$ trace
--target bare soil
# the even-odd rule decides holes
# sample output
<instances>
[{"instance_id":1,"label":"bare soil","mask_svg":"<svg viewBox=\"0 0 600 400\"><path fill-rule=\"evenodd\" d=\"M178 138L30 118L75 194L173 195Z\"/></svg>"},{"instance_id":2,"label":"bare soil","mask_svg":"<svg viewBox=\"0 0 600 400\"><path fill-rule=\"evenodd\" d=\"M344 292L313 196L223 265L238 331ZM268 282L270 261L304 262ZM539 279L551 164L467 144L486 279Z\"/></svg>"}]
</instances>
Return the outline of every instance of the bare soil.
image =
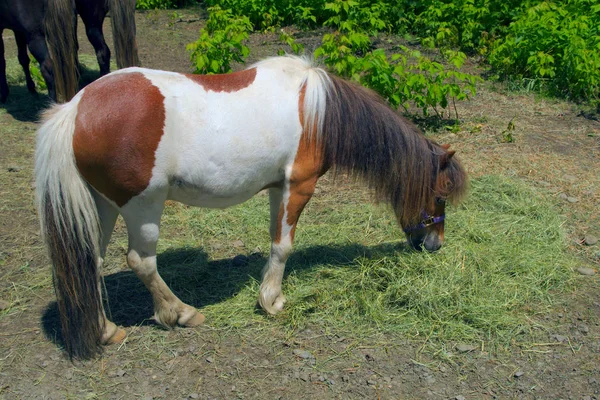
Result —
<instances>
[{"instance_id":1,"label":"bare soil","mask_svg":"<svg viewBox=\"0 0 600 400\"><path fill-rule=\"evenodd\" d=\"M535 343L507 345L505 349L491 353L482 345L468 350L449 342L441 354L424 351L426 340L376 335L361 341L318 325L290 335L276 329L218 330L208 325L199 328L165 331L144 319L151 315L151 300L141 284L128 272L108 272L106 282L109 293L127 293L125 305L115 307L116 321L127 327L128 339L123 345L108 347L101 359L73 363L64 357L56 331L56 316L49 266L40 237L33 203L32 168L37 113L46 103L45 97L31 98L23 88L11 87L11 98L0 114L0 399L106 398L147 399L191 398L195 399L266 398L299 399L307 398L374 399L472 399L491 398L600 399L600 301L597 274L592 276L577 275L577 286L573 291L553 297L554 311L536 317ZM600 265L600 245L585 246L581 239L586 235L600 236L600 122L580 115L578 107L566 102L539 98L532 94L506 92L501 85L484 83L473 100L456 105L463 121L460 133L435 133L438 141L451 143L459 152L472 177L492 172L517 177L556 196L556 205L565 213L572 251L583 266L597 270ZM204 16L201 10L139 12L137 17L140 58L145 67L188 72L192 69L184 45L197 39ZM253 34L250 62L278 52L278 34ZM319 32L303 34L301 40L310 51L320 40ZM514 143L499 142L511 119L515 123ZM5 31L6 57L16 57L15 41ZM92 55L91 47L80 30L81 51ZM104 29L110 41L109 19Z\"/></svg>"}]
</instances>

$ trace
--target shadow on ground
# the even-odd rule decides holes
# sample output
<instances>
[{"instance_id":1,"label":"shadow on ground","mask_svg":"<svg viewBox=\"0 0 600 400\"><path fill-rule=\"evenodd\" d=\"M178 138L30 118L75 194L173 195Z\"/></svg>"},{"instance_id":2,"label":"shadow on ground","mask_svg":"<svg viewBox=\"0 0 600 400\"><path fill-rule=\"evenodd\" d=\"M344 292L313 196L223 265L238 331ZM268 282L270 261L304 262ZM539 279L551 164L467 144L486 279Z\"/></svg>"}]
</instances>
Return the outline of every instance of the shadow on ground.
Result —
<instances>
[{"instance_id":1,"label":"shadow on ground","mask_svg":"<svg viewBox=\"0 0 600 400\"><path fill-rule=\"evenodd\" d=\"M7 113L17 120L23 122L35 122L40 121L41 113L53 104L52 100L45 94L41 93L34 94L29 93L24 83L21 85L9 85L10 92L6 103L0 103L0 108L6 109ZM99 71L96 69L90 69L80 63L79 72L80 77L79 82L80 89L84 87L98 78L99 78Z\"/></svg>"},{"instance_id":2,"label":"shadow on ground","mask_svg":"<svg viewBox=\"0 0 600 400\"><path fill-rule=\"evenodd\" d=\"M267 258L260 254L253 254L248 257L240 256L229 259L209 261L207 253L201 249L183 248L164 252L158 256L160 274L166 283L181 300L195 307L200 308L223 301L234 296L251 280L260 280L261 272ZM122 271L103 277L108 299L105 303L105 309L110 319L118 325L126 327L152 324L153 306L151 295L134 273L130 271ZM410 251L406 243L366 246L351 244L340 246L314 246L299 250L291 255L286 266L286 276L293 271L301 271L308 270L318 265L324 265L340 267L351 266L357 258L368 257L382 257ZM59 346L63 345L60 329L57 302L51 302L43 314L41 320L42 328L47 338Z\"/></svg>"}]
</instances>

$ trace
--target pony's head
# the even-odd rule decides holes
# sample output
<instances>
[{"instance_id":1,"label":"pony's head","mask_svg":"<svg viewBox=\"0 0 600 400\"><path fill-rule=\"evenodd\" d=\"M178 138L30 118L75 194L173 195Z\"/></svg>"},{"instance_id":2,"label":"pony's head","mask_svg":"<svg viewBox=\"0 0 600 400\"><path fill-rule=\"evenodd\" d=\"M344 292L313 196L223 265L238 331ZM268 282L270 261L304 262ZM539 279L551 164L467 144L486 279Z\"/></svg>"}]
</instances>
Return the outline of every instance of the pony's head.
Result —
<instances>
[{"instance_id":1,"label":"pony's head","mask_svg":"<svg viewBox=\"0 0 600 400\"><path fill-rule=\"evenodd\" d=\"M442 246L444 239L444 227L446 202L449 200L459 200L464 193L466 185L466 176L464 171L458 160L453 158L455 151L449 149L449 145L439 146L443 151L438 160L434 182L434 187L421 212L419 223L412 224L404 228L408 243L415 249L419 251L424 249L430 252L437 251Z\"/></svg>"}]
</instances>

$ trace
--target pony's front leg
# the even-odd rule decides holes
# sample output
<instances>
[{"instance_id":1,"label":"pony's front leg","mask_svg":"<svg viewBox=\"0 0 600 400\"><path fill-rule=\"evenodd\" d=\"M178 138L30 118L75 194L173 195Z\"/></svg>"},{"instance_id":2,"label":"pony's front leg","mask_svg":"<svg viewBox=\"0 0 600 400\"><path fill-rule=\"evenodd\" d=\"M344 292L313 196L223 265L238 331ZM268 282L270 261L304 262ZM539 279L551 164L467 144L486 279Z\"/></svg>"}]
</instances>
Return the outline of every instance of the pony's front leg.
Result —
<instances>
[{"instance_id":1,"label":"pony's front leg","mask_svg":"<svg viewBox=\"0 0 600 400\"><path fill-rule=\"evenodd\" d=\"M270 314L275 314L281 311L286 300L282 292L282 281L286 262L292 250L296 225L302 211L314 192L317 177L300 182L290 182L282 188L269 188L271 223L270 222L271 247L270 256L263 270L263 275L258 302L263 309Z\"/></svg>"},{"instance_id":2,"label":"pony's front leg","mask_svg":"<svg viewBox=\"0 0 600 400\"><path fill-rule=\"evenodd\" d=\"M164 205L163 201L156 202L149 199L142 199L136 198L129 202L121 211L127 226L129 239L129 248L127 256L128 265L142 281L151 293L153 299L156 322L166 327L172 327L176 325L191 327L201 324L204 320L204 316L198 312L195 308L184 303L172 292L158 273L157 268L156 246L159 235L159 224Z\"/></svg>"}]
</instances>

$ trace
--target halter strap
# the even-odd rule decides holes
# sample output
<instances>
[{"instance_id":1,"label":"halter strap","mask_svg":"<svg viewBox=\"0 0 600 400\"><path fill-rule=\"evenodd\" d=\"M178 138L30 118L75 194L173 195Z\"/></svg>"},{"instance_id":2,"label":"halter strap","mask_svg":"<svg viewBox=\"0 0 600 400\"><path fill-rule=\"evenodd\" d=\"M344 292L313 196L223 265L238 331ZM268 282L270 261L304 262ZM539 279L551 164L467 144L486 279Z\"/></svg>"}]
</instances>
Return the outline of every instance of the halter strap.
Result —
<instances>
[{"instance_id":1,"label":"halter strap","mask_svg":"<svg viewBox=\"0 0 600 400\"><path fill-rule=\"evenodd\" d=\"M430 216L427 212L423 210L422 213L422 221L415 225L410 226L404 229L404 232L407 233L417 230L422 229L427 227L445 221L445 214L438 216Z\"/></svg>"}]
</instances>

